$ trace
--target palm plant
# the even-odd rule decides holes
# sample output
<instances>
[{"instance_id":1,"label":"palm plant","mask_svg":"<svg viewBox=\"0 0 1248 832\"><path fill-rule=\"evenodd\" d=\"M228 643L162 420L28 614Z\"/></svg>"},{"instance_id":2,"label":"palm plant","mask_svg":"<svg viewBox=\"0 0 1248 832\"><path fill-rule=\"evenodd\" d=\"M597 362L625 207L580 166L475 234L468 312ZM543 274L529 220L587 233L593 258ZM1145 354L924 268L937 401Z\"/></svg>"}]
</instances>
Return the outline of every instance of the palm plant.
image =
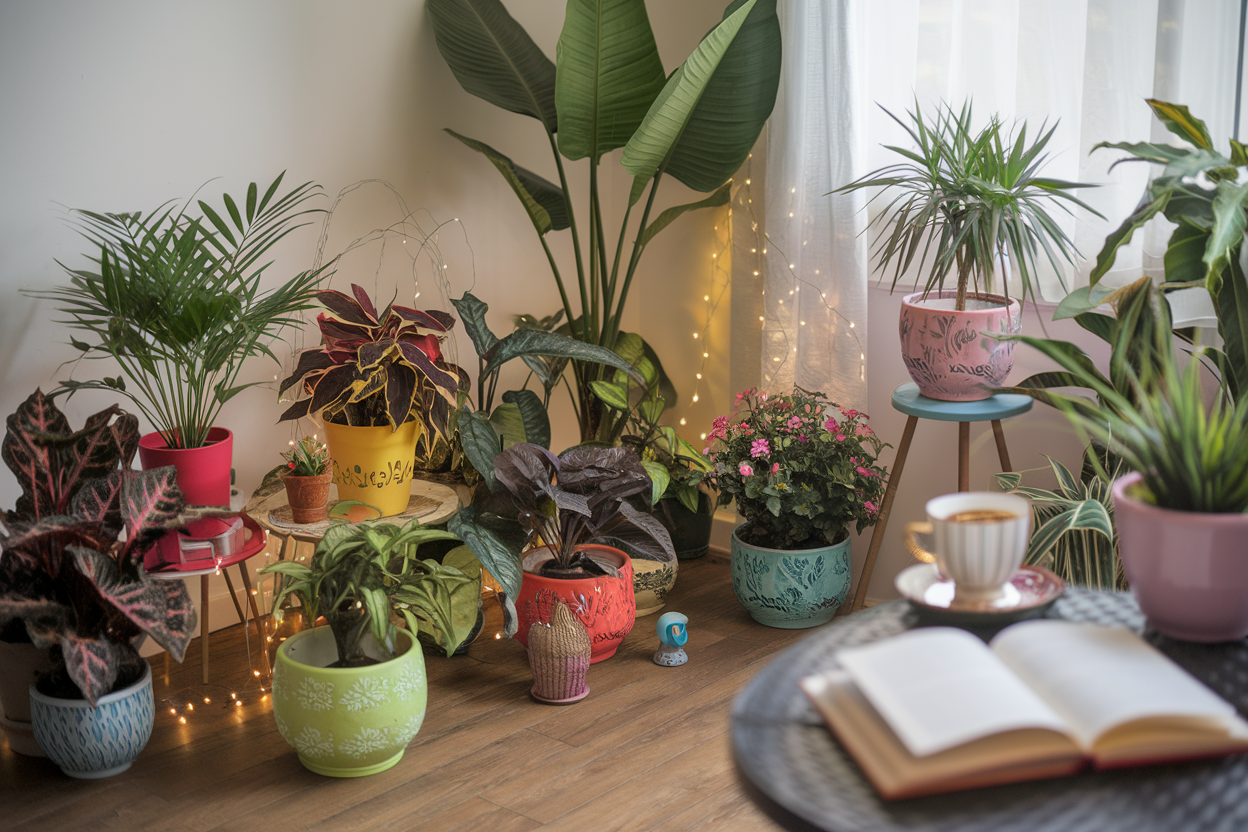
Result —
<instances>
[{"instance_id":1,"label":"palm plant","mask_svg":"<svg viewBox=\"0 0 1248 832\"><path fill-rule=\"evenodd\" d=\"M498 0L430 0L428 6L439 50L464 90L504 109L537 119L546 132L559 178L557 185L522 167L488 144L448 131L460 141L488 158L516 193L541 241L557 286L571 337L610 349L617 347L624 307L645 248L652 238L684 212L728 203L730 179L748 155L774 105L780 70L780 32L773 0L732 0L723 17L682 65L668 76L659 57L644 0L603 3L569 0L554 63L548 59ZM604 153L623 147L622 166L634 179L618 234L607 235L598 170ZM574 359L572 365L577 387L573 400L583 440L597 437L602 407L589 387L604 371ZM579 225L565 175L564 160L589 159L588 217ZM666 210L651 220L659 183L667 175L710 197ZM569 285L545 237L564 228L571 231L576 283ZM630 227L630 217L645 194L639 222Z\"/></svg>"},{"instance_id":2,"label":"palm plant","mask_svg":"<svg viewBox=\"0 0 1248 832\"><path fill-rule=\"evenodd\" d=\"M58 289L30 294L58 302L69 327L87 333L90 340L71 339L84 358L111 358L119 364L123 375L88 381L65 380L55 393L92 389L109 389L130 399L162 435L169 448L200 448L226 401L258 382L237 383L245 359L262 353L278 360L266 343L284 327L300 323L297 313L310 307L310 291L322 278L330 265L299 273L274 290L262 291L261 281L272 262L261 260L274 245L303 224L295 220L318 210L301 207L321 190L308 182L278 196L283 173L262 194L252 182L241 205L228 194L223 194L224 214L198 200L202 217L189 217L190 200L180 205L170 201L149 213L108 214L75 209L76 225L99 254L88 257L93 267L67 270L71 283Z\"/></svg>"},{"instance_id":3,"label":"palm plant","mask_svg":"<svg viewBox=\"0 0 1248 832\"><path fill-rule=\"evenodd\" d=\"M893 271L893 288L918 254L920 272L932 261L924 283L924 295L943 287L951 271L956 275L956 310L964 310L969 286L990 288L998 263L1016 267L1021 283L1020 298L1035 301L1035 269L1041 249L1061 280L1059 257L1073 264L1077 249L1047 209L1051 203L1070 213L1070 204L1101 215L1070 192L1091 185L1039 176L1048 156L1045 151L1056 127L1041 127L1039 138L1029 144L1026 122L1007 130L995 114L983 129L974 131L971 105L968 100L958 112L945 103L939 106L934 120L925 117L917 101L908 122L885 110L911 137L918 150L886 146L906 160L886 166L832 192L847 193L866 188L883 188L870 199L871 203L891 188L899 192L869 224L881 227L874 241L877 272Z\"/></svg>"}]
</instances>

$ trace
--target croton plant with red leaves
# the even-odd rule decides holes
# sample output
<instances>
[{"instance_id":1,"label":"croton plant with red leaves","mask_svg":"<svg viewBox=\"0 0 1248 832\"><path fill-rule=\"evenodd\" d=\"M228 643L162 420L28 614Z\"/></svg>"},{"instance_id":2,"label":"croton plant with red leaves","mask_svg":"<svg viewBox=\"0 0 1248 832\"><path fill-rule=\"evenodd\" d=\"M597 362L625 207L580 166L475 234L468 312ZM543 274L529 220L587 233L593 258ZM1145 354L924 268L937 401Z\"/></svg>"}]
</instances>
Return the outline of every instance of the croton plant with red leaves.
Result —
<instances>
[{"instance_id":1,"label":"croton plant with red leaves","mask_svg":"<svg viewBox=\"0 0 1248 832\"><path fill-rule=\"evenodd\" d=\"M282 414L281 420L294 419L320 411L327 421L355 426L397 426L413 419L419 419L427 434L444 433L461 389L466 389L468 378L460 368L442 359L441 341L456 322L450 314L437 310L426 311L390 304L380 314L364 289L352 283L352 296L332 289L318 292L315 297L328 311L317 316L323 343L300 353L294 372L280 384L280 395L297 384L303 396Z\"/></svg>"},{"instance_id":2,"label":"croton plant with red leaves","mask_svg":"<svg viewBox=\"0 0 1248 832\"><path fill-rule=\"evenodd\" d=\"M142 554L162 535L204 515L200 510L186 511L172 466L140 472L129 470L139 439L137 418L113 406L90 417L76 432L52 401L37 389L7 420L7 431L0 448L0 457L15 474L23 491L13 511L3 513L0 540L0 628L9 636L18 622L36 647L49 650L54 666L49 691L57 694L75 687L92 705L105 694L136 681L144 664L132 641L144 633L180 661L197 623L192 600L182 582L153 581L145 572Z\"/></svg>"}]
</instances>

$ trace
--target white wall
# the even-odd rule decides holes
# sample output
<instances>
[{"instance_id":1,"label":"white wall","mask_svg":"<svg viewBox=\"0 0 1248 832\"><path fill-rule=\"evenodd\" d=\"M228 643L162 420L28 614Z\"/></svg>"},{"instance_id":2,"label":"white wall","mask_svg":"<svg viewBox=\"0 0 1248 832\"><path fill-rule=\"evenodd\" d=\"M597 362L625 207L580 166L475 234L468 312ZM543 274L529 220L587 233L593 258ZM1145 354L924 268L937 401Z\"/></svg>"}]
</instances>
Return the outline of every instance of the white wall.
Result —
<instances>
[{"instance_id":1,"label":"white wall","mask_svg":"<svg viewBox=\"0 0 1248 832\"><path fill-rule=\"evenodd\" d=\"M422 1L215 0L211 3L46 0L0 4L0 347L0 416L10 413L38 385L48 390L71 371L58 365L75 356L50 304L25 297L20 290L50 288L66 281L55 261L79 264L85 247L65 221L67 206L115 212L152 209L168 199L186 197L212 178L200 195L218 205L221 192L241 193L249 181L268 182L285 168L288 184L314 180L332 197L358 180L381 179L393 184L426 228L458 217L438 238L452 295L469 289L491 304L490 323L499 332L509 331L511 314L548 314L560 304L541 248L515 198L492 166L442 131L443 126L492 144L525 166L557 179L543 130L532 120L500 110L461 91L437 51ZM694 313L702 312L717 217L686 215L658 238L643 262L625 324L655 344L686 397L702 353L689 351ZM273 390L257 387L230 401L220 421L236 433L234 461L242 491L251 492L291 437L291 426L275 424L280 408ZM681 3L651 3L650 13L665 66L670 72L721 16L725 0L686 0ZM361 235L403 219L391 194L377 184L348 195L334 217L327 252L337 252ZM383 293L411 297L412 266L394 242L383 252L376 244L354 252L345 262L333 286L356 281ZM564 14L561 0L513 0L508 7L551 57ZM319 227L303 228L278 250L272 282L311 265ZM116 399L104 393L88 393L64 405L73 425ZM446 307L428 260L418 263L420 305ZM616 153L604 163L614 171L604 182L613 213L628 191ZM562 399L555 409L556 445L577 438L568 407ZM223 585L214 587L213 624L229 624L234 616ZM673 181L662 189L659 208L698 198ZM12 476L0 471L0 507L10 507L19 493ZM249 380L270 379L280 368L260 359L244 371ZM570 165L573 192L584 193L587 174L583 163ZM78 367L78 378L112 374L102 362ZM471 345L461 337L457 355L475 371ZM568 254L567 232L550 238L559 256ZM708 423L716 408L707 400L698 419Z\"/></svg>"}]
</instances>

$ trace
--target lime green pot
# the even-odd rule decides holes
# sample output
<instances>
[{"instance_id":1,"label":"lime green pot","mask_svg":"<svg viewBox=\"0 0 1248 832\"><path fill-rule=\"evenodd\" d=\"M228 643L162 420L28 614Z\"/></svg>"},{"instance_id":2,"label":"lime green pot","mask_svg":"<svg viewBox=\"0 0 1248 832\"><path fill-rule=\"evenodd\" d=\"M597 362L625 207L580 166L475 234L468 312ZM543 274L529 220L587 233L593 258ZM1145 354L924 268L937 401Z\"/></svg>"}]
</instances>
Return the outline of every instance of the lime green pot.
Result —
<instances>
[{"instance_id":1,"label":"lime green pot","mask_svg":"<svg viewBox=\"0 0 1248 832\"><path fill-rule=\"evenodd\" d=\"M399 654L393 659L360 668L328 668L337 658L334 640L328 625L296 634L282 643L278 651L273 680L273 712L280 734L297 751L301 764L315 773L336 777L358 777L382 772L397 764L420 727L426 711L427 685L422 652L408 633L399 630ZM367 653L378 659L379 655L368 636L364 645Z\"/></svg>"}]
</instances>

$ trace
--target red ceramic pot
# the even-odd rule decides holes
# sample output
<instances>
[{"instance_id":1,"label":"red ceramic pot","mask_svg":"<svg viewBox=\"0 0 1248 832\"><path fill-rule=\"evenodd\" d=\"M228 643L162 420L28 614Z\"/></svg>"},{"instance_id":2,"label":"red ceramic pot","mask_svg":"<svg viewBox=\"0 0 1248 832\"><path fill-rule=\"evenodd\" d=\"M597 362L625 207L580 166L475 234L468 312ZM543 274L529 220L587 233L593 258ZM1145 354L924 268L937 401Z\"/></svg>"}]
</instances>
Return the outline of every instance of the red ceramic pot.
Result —
<instances>
[{"instance_id":1,"label":"red ceramic pot","mask_svg":"<svg viewBox=\"0 0 1248 832\"><path fill-rule=\"evenodd\" d=\"M574 579L551 578L536 574L541 565L554 557L547 548L535 549L524 555L522 584L516 604L518 619L517 639L527 648L529 628L536 622L550 623L556 597L561 599L588 630L593 645L590 662L595 663L611 657L633 626L636 615L631 561L623 551L603 545L589 544L579 548L604 554L615 563L622 577L598 576Z\"/></svg>"},{"instance_id":2,"label":"red ceramic pot","mask_svg":"<svg viewBox=\"0 0 1248 832\"><path fill-rule=\"evenodd\" d=\"M322 474L313 476L300 476L286 475L283 479L293 522L297 524L305 524L316 523L327 519L329 493L333 475L331 470Z\"/></svg>"},{"instance_id":3,"label":"red ceramic pot","mask_svg":"<svg viewBox=\"0 0 1248 832\"><path fill-rule=\"evenodd\" d=\"M198 448L183 449L169 448L162 434L158 432L149 433L139 439L139 453L141 467L145 470L172 465L177 469L177 484L188 505L230 506L232 450L232 434L227 428L213 427L208 432L206 445Z\"/></svg>"},{"instance_id":4,"label":"red ceramic pot","mask_svg":"<svg viewBox=\"0 0 1248 832\"><path fill-rule=\"evenodd\" d=\"M968 292L966 311L954 310L956 291L931 292L925 300L920 292L903 297L899 324L902 358L910 375L925 397L947 401L973 401L985 399L992 395L989 388L1002 385L1013 367L1015 342L999 341L982 333L1017 334L1021 332L1021 307L1017 300L1011 300L1002 295Z\"/></svg>"},{"instance_id":5,"label":"red ceramic pot","mask_svg":"<svg viewBox=\"0 0 1248 832\"><path fill-rule=\"evenodd\" d=\"M1160 508L1130 496L1130 489L1142 479L1137 472L1116 480L1112 489L1115 525L1118 529L1124 572L1139 605L1152 628L1172 638L1200 642L1238 641L1248 635L1248 514L1186 512Z\"/></svg>"}]
</instances>

